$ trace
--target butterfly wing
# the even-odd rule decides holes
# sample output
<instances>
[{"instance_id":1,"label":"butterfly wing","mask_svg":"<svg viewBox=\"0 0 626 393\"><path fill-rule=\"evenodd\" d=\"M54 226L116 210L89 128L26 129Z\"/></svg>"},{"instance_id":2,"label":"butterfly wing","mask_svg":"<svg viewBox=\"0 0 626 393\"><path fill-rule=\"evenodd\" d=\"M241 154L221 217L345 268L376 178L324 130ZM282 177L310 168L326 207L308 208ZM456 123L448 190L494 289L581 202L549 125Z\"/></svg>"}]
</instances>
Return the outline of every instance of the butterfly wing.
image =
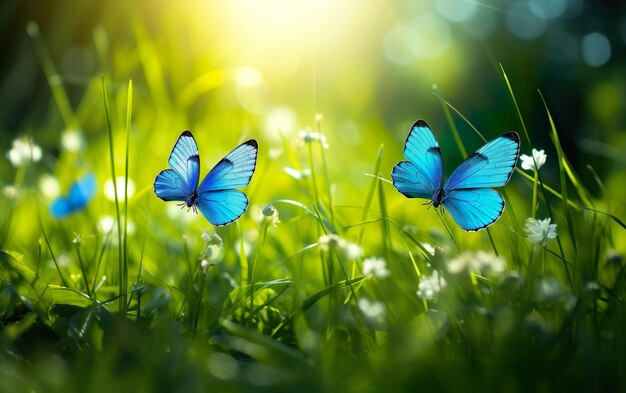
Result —
<instances>
[{"instance_id":1,"label":"butterfly wing","mask_svg":"<svg viewBox=\"0 0 626 393\"><path fill-rule=\"evenodd\" d=\"M505 185L510 178L518 158L520 143L518 134L514 132L509 132L498 137L489 142L466 158L455 170L447 181L444 187L446 194L451 190L490 187L499 187Z\"/></svg>"},{"instance_id":2,"label":"butterfly wing","mask_svg":"<svg viewBox=\"0 0 626 393\"><path fill-rule=\"evenodd\" d=\"M425 121L419 119L413 126L409 134L405 143L404 154L408 161L401 162L394 167L392 173L393 184L398 191L409 198L419 198L432 199L434 193L442 187L443 181L443 164L439 146L431 130Z\"/></svg>"},{"instance_id":3,"label":"butterfly wing","mask_svg":"<svg viewBox=\"0 0 626 393\"><path fill-rule=\"evenodd\" d=\"M92 173L73 183L70 189L67 197L58 197L50 206L50 211L53 216L57 218L61 218L85 207L94 196L96 189L96 178Z\"/></svg>"},{"instance_id":4,"label":"butterfly wing","mask_svg":"<svg viewBox=\"0 0 626 393\"><path fill-rule=\"evenodd\" d=\"M168 201L175 200L184 201L195 192L198 185L199 177L199 161L198 148L194 138L190 131L184 131L180 136L174 146L169 158L168 163L171 169L167 169L160 172L157 176L154 183L154 191L157 196L163 200Z\"/></svg>"},{"instance_id":5,"label":"butterfly wing","mask_svg":"<svg viewBox=\"0 0 626 393\"><path fill-rule=\"evenodd\" d=\"M240 145L232 151L217 164L206 176L198 188L198 193L201 194L208 191L217 190L222 190L246 187L250 181L255 169L258 152L258 145L256 140L249 140Z\"/></svg>"},{"instance_id":6,"label":"butterfly wing","mask_svg":"<svg viewBox=\"0 0 626 393\"><path fill-rule=\"evenodd\" d=\"M479 188L475 189L455 189L446 194L442 204L459 226L466 231L477 231L483 229L492 224L501 216L505 206L504 200L498 192L489 188Z\"/></svg>"},{"instance_id":7,"label":"butterfly wing","mask_svg":"<svg viewBox=\"0 0 626 393\"><path fill-rule=\"evenodd\" d=\"M211 224L218 226L222 226L231 223L240 217L245 211L248 205L248 199L244 193L238 190L232 189L223 190L209 191L199 194L197 203L197 207Z\"/></svg>"},{"instance_id":8,"label":"butterfly wing","mask_svg":"<svg viewBox=\"0 0 626 393\"><path fill-rule=\"evenodd\" d=\"M51 214L56 218L62 218L68 215L73 212L71 205L69 202L68 198L64 197L59 197L53 201L49 208Z\"/></svg>"},{"instance_id":9,"label":"butterfly wing","mask_svg":"<svg viewBox=\"0 0 626 393\"><path fill-rule=\"evenodd\" d=\"M254 140L249 140L236 148L220 161L206 176L198 188L198 197L197 206L210 223L217 226L229 224L239 218L245 211L248 205L248 199L244 193L235 189L248 186L255 169L258 152L258 143Z\"/></svg>"}]
</instances>

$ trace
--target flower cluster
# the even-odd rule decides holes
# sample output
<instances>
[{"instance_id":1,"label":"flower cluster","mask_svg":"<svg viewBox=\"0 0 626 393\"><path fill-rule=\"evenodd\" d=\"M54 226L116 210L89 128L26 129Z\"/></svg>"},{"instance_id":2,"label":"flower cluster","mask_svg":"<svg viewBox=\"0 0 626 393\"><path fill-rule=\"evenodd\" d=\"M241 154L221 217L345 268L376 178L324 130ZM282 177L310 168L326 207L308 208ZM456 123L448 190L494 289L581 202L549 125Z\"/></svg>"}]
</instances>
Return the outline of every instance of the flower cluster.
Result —
<instances>
[{"instance_id":1,"label":"flower cluster","mask_svg":"<svg viewBox=\"0 0 626 393\"><path fill-rule=\"evenodd\" d=\"M494 254L482 251L474 252L465 252L453 259L448 264L448 270L455 275L464 272L473 272L485 275L501 273L505 271L505 260L501 257L497 256Z\"/></svg>"},{"instance_id":2,"label":"flower cluster","mask_svg":"<svg viewBox=\"0 0 626 393\"><path fill-rule=\"evenodd\" d=\"M319 238L318 244L322 250L329 251L333 249L337 249L342 257L349 260L359 259L363 253L361 247L354 243L348 241L335 234L331 234L327 235L324 235Z\"/></svg>"},{"instance_id":3,"label":"flower cluster","mask_svg":"<svg viewBox=\"0 0 626 393\"><path fill-rule=\"evenodd\" d=\"M42 156L42 151L41 147L37 145L28 137L21 137L13 140L12 147L7 153L6 156L14 167L21 167L26 165L31 162L37 162L41 160Z\"/></svg>"},{"instance_id":4,"label":"flower cluster","mask_svg":"<svg viewBox=\"0 0 626 393\"><path fill-rule=\"evenodd\" d=\"M320 142L323 148L327 149L329 146L325 135L318 132L313 132L308 128L306 129L299 131L299 135L302 140L305 144L310 143L316 141Z\"/></svg>"},{"instance_id":5,"label":"flower cluster","mask_svg":"<svg viewBox=\"0 0 626 393\"><path fill-rule=\"evenodd\" d=\"M548 241L557 237L557 224L551 224L551 218L547 218L542 220L538 219L531 218L527 218L525 222L524 231L527 238L530 242L536 245L540 245L545 247Z\"/></svg>"},{"instance_id":6,"label":"flower cluster","mask_svg":"<svg viewBox=\"0 0 626 393\"><path fill-rule=\"evenodd\" d=\"M390 271L388 270L387 265L385 259L378 257L372 257L364 260L362 270L363 275L368 276L374 276L381 279L386 278L390 275Z\"/></svg>"},{"instance_id":7,"label":"flower cluster","mask_svg":"<svg viewBox=\"0 0 626 393\"><path fill-rule=\"evenodd\" d=\"M446 287L446 282L444 278L440 275L438 271L434 271L430 276L422 276L418 288L417 295L420 299L431 300L435 299L441 290Z\"/></svg>"}]
</instances>

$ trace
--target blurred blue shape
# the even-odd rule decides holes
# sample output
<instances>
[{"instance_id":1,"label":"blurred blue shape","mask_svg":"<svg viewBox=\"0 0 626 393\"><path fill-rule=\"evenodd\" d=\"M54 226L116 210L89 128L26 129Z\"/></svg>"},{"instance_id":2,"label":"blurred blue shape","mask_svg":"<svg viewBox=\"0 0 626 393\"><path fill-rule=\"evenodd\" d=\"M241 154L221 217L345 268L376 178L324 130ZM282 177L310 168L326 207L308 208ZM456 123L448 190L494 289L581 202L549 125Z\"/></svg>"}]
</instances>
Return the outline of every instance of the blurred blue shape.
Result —
<instances>
[{"instance_id":1,"label":"blurred blue shape","mask_svg":"<svg viewBox=\"0 0 626 393\"><path fill-rule=\"evenodd\" d=\"M95 194L97 184L95 176L93 174L89 174L81 179L74 182L70 188L68 195L65 197L58 197L50 206L50 213L56 218L63 218L79 210L82 210L88 204Z\"/></svg>"}]
</instances>

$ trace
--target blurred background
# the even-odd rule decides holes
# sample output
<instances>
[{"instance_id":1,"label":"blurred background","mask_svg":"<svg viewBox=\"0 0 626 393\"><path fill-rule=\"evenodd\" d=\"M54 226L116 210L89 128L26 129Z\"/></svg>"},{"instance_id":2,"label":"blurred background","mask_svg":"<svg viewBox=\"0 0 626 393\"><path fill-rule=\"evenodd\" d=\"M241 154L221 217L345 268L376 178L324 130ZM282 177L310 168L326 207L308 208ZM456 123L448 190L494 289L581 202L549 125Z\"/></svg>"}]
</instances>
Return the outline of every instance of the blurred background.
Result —
<instances>
[{"instance_id":1,"label":"blurred background","mask_svg":"<svg viewBox=\"0 0 626 393\"><path fill-rule=\"evenodd\" d=\"M549 158L554 156L549 137L549 124L538 90L543 94L554 118L565 152L594 194L600 192L586 166L590 164L607 183L621 184L626 166L626 4L618 1L550 0L479 1L459 0L403 1L314 0L144 1L5 1L0 4L0 57L0 151L8 152L15 137L28 134L42 149L45 168L63 178L57 159L63 154L62 135L73 131L85 143L79 168L105 167L106 137L100 76L105 74L114 109L114 127L124 128L127 84L132 78L134 89L132 156L142 153L143 164L130 169L138 189L149 188L156 173L163 168L175 139L184 128L193 130L199 142L204 171L243 138L256 137L262 142L262 165L273 166L279 174L267 194L278 194L291 177L280 169L295 164L281 157L281 136L295 144L300 130L310 127L317 131L316 114L331 148L329 167L345 178L337 185L339 198L366 185L380 143L387 145L382 172L387 179L394 163L400 160L403 143L411 124L418 118L426 119L436 133L446 157L447 174L462 158L455 145L440 97L451 103L488 138L521 127L499 64L507 73L536 148L546 149ZM477 148L482 142L454 112L452 116L468 149ZM6 184L15 176L9 159L1 159L0 176ZM557 181L557 166L545 171L547 182ZM521 152L529 154L531 147L524 141Z\"/></svg>"}]
</instances>

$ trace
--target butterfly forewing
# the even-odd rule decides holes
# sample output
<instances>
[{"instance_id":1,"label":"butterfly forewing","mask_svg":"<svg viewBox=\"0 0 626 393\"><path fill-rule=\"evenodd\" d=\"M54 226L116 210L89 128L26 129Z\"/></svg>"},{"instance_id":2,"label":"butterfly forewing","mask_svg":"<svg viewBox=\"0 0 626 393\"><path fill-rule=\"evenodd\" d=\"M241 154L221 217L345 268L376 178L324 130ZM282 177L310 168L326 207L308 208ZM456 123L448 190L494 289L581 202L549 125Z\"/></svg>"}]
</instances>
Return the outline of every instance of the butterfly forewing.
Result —
<instances>
[{"instance_id":1,"label":"butterfly forewing","mask_svg":"<svg viewBox=\"0 0 626 393\"><path fill-rule=\"evenodd\" d=\"M467 158L458 166L447 181L444 187L447 194L449 190L460 189L477 188L488 187L499 187L505 185L510 178L516 163L519 151L520 143L518 134L514 132L509 132L498 137L489 142Z\"/></svg>"},{"instance_id":2,"label":"butterfly forewing","mask_svg":"<svg viewBox=\"0 0 626 393\"><path fill-rule=\"evenodd\" d=\"M184 190L185 195L189 195L195 192L198 185L199 177L199 154L196 142L191 132L187 130L182 133L178 139L170 155L168 162L171 169L178 174L184 185Z\"/></svg>"},{"instance_id":3,"label":"butterfly forewing","mask_svg":"<svg viewBox=\"0 0 626 393\"><path fill-rule=\"evenodd\" d=\"M443 180L443 163L439 146L431 130L425 121L418 120L413 126L407 138L404 150L404 154L408 161L401 162L395 166L392 172L392 177L393 183L397 190L408 197L426 198L431 199L436 190L442 188Z\"/></svg>"},{"instance_id":4,"label":"butterfly forewing","mask_svg":"<svg viewBox=\"0 0 626 393\"><path fill-rule=\"evenodd\" d=\"M208 191L229 189L246 187L250 181L255 169L258 152L258 143L254 140L250 140L245 142L233 150L212 169L203 180L198 189L198 193L201 194Z\"/></svg>"}]
</instances>

